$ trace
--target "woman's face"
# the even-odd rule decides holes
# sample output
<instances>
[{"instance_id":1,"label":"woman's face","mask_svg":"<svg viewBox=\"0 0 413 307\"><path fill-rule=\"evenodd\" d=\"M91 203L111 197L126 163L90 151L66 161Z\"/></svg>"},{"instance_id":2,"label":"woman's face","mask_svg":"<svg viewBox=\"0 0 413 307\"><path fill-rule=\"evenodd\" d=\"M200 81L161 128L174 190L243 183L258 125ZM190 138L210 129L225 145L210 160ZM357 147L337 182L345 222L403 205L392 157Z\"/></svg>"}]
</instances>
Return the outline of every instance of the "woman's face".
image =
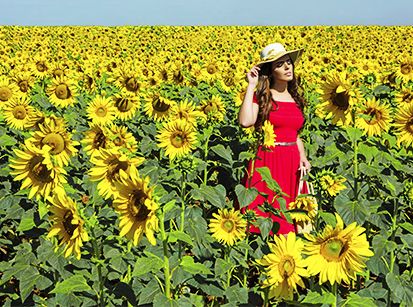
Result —
<instances>
[{"instance_id":1,"label":"woman's face","mask_svg":"<svg viewBox=\"0 0 413 307\"><path fill-rule=\"evenodd\" d=\"M286 55L282 57L273 62L272 63L272 75L274 80L277 81L285 81L287 82L292 80L294 75L293 68L293 64L291 58L288 56L290 55Z\"/></svg>"}]
</instances>

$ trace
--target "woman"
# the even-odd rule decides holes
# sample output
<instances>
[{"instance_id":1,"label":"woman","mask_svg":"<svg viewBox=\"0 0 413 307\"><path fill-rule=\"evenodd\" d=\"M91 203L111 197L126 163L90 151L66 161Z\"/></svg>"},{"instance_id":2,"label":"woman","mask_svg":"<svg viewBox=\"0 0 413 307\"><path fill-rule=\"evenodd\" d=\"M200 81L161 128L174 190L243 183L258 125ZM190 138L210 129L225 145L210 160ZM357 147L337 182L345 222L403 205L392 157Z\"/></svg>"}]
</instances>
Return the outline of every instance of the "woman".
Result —
<instances>
[{"instance_id":1,"label":"woman","mask_svg":"<svg viewBox=\"0 0 413 307\"><path fill-rule=\"evenodd\" d=\"M249 162L248 173L244 183L249 187L254 187L267 195L270 203L275 193L270 190L262 180L260 174L254 169L265 166L269 168L272 176L280 186L283 192L287 194L284 198L287 205L296 199L301 169L305 168L309 172L311 165L306 156L303 143L298 135L305 121L303 113L304 101L297 91L297 81L294 75L294 65L304 49L286 51L283 45L279 43L274 43L265 47L261 53L261 61L257 64L247 73L248 85L244 99L240 109L238 119L241 126L246 127L254 126L260 132L266 119L273 125L275 136L275 146L265 147L259 144L255 160ZM289 223L282 217L277 217L272 214L263 212L256 207L264 203L265 199L261 194L257 197L247 208L255 211L260 216L271 216L273 221L279 223L278 234L285 234L295 230L294 225ZM259 228L251 225L250 232L259 232ZM279 203L275 200L272 207L279 208ZM307 193L307 188L305 184L302 193Z\"/></svg>"}]
</instances>

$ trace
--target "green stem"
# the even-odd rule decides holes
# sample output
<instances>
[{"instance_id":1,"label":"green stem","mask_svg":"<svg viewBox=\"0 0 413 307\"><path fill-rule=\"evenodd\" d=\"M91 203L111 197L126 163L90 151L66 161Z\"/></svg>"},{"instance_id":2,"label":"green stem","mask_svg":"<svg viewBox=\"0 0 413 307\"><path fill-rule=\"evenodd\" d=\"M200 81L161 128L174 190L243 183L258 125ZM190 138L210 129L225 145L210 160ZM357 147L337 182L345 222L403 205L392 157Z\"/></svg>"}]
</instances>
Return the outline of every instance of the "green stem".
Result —
<instances>
[{"instance_id":1,"label":"green stem","mask_svg":"<svg viewBox=\"0 0 413 307\"><path fill-rule=\"evenodd\" d=\"M394 209L392 221L392 225L391 230L392 228L392 233L390 239L390 241L394 241L396 232L398 226L397 225L398 206L398 202L396 198L393 199ZM393 273L395 261L395 254L394 250L391 250L390 254L389 273ZM391 290L392 289L388 288L387 305L387 306L391 306Z\"/></svg>"},{"instance_id":2,"label":"green stem","mask_svg":"<svg viewBox=\"0 0 413 307\"><path fill-rule=\"evenodd\" d=\"M248 262L248 256L249 248L248 250L249 242L249 234L247 234L246 239L246 249L244 258L246 263ZM244 288L247 288L247 280L249 268L244 268L243 285ZM247 232L249 229L250 224L248 220L247 223Z\"/></svg>"},{"instance_id":3,"label":"green stem","mask_svg":"<svg viewBox=\"0 0 413 307\"><path fill-rule=\"evenodd\" d=\"M210 136L209 132L208 135L208 136L205 142L204 147L204 160L207 164L204 170L204 176L203 183L206 187L207 183L208 167L208 163L207 159L208 155L208 148Z\"/></svg>"},{"instance_id":4,"label":"green stem","mask_svg":"<svg viewBox=\"0 0 413 307\"><path fill-rule=\"evenodd\" d=\"M335 298L334 303L333 301L332 307L336 307L337 305L337 282L334 282L333 286L332 284L332 291Z\"/></svg>"},{"instance_id":5,"label":"green stem","mask_svg":"<svg viewBox=\"0 0 413 307\"><path fill-rule=\"evenodd\" d=\"M358 192L359 194L358 187L358 161L357 157L358 153L358 145L357 141L354 141L353 144L354 156L353 160L354 170L354 190L355 200L358 200Z\"/></svg>"},{"instance_id":6,"label":"green stem","mask_svg":"<svg viewBox=\"0 0 413 307\"><path fill-rule=\"evenodd\" d=\"M167 236L165 231L164 220L164 214L162 211L159 218L160 220L160 230L162 241L163 247L164 261L164 265L165 285L165 295L169 300L171 297L171 280L169 262L168 253L167 240Z\"/></svg>"},{"instance_id":7,"label":"green stem","mask_svg":"<svg viewBox=\"0 0 413 307\"><path fill-rule=\"evenodd\" d=\"M101 307L105 306L104 301L104 282L102 272L101 263L97 261L97 267L99 283L99 291L98 298L99 304L97 305ZM100 252L100 247L97 241L97 239L93 227L91 230L93 238L92 243L94 253L94 257L98 260L100 260L101 253Z\"/></svg>"},{"instance_id":8,"label":"green stem","mask_svg":"<svg viewBox=\"0 0 413 307\"><path fill-rule=\"evenodd\" d=\"M185 210L185 196L186 190L185 192L186 186L186 177L184 172L182 173L181 182L181 218L180 231L184 232L184 228Z\"/></svg>"}]
</instances>

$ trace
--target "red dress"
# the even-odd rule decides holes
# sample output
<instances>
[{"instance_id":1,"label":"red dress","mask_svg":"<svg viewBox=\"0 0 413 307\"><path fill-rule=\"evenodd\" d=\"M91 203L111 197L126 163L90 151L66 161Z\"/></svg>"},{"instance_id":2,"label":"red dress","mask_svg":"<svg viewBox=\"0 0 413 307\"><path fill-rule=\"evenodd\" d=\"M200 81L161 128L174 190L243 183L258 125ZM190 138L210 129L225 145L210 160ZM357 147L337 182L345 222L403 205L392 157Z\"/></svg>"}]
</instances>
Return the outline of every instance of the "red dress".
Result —
<instances>
[{"instance_id":1,"label":"red dress","mask_svg":"<svg viewBox=\"0 0 413 307\"><path fill-rule=\"evenodd\" d=\"M261 167L266 166L270 169L272 177L277 181L282 191L288 195L283 197L286 201L287 209L289 203L294 201L297 195L300 176L299 165L300 157L297 144L293 145L287 146L276 145L272 147L262 149L261 144L258 148L254 165L251 160L248 166L248 173L244 179L244 185L248 187L250 181L251 187L255 187L259 191L268 194L268 201L273 200L274 192L268 188L265 182L261 180L261 176L258 172L251 169L254 166L254 169ZM304 118L297 104L292 102L272 101L273 108L269 115L269 120L274 127L275 139L276 142L296 142L297 138L297 133L304 123ZM294 225L287 222L285 218L276 217L272 214L260 211L257 207L264 203L265 197L258 195L254 201L246 207L255 211L259 216L267 216L271 215L272 220L280 224L280 228L277 234L285 234L295 230ZM259 233L259 228L252 225L249 231ZM279 203L275 200L273 204L274 208L279 208ZM253 97L253 102L258 104L255 93ZM307 193L307 188L304 183L303 189L303 193ZM247 178L252 172L252 176L251 180Z\"/></svg>"}]
</instances>

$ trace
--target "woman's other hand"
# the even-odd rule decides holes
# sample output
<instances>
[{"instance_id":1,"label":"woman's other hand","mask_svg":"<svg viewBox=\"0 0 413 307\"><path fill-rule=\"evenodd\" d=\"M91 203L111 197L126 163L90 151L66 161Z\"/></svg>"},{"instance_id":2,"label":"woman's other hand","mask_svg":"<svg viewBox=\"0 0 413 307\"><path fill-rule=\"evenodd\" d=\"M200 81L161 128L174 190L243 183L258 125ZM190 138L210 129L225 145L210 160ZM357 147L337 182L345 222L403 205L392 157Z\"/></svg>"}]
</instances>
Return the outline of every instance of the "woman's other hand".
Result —
<instances>
[{"instance_id":1,"label":"woman's other hand","mask_svg":"<svg viewBox=\"0 0 413 307\"><path fill-rule=\"evenodd\" d=\"M249 85L256 87L255 86L257 85L258 81L259 74L260 68L259 66L254 66L247 74L247 78Z\"/></svg>"},{"instance_id":2,"label":"woman's other hand","mask_svg":"<svg viewBox=\"0 0 413 307\"><path fill-rule=\"evenodd\" d=\"M308 158L302 158L301 156L300 160L299 169L300 171L303 167L307 172L309 172L311 168L311 164L310 163L307 159Z\"/></svg>"}]
</instances>

